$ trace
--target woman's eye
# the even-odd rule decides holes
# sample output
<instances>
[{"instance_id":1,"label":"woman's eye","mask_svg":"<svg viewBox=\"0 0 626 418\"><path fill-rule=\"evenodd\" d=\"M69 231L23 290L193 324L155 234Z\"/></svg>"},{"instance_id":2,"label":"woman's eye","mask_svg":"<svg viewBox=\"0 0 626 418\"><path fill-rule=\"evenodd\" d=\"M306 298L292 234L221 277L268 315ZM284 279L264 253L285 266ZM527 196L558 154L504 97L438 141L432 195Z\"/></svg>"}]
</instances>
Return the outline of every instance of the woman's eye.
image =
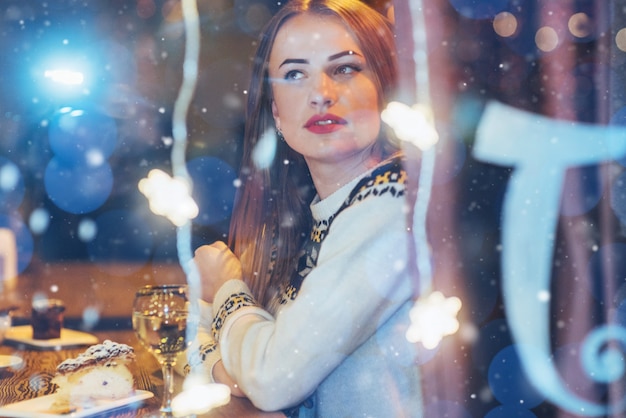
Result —
<instances>
[{"instance_id":1,"label":"woman's eye","mask_svg":"<svg viewBox=\"0 0 626 418\"><path fill-rule=\"evenodd\" d=\"M297 70L291 70L287 72L284 77L285 80L298 80L302 78L303 77L303 73L301 71Z\"/></svg>"},{"instance_id":2,"label":"woman's eye","mask_svg":"<svg viewBox=\"0 0 626 418\"><path fill-rule=\"evenodd\" d=\"M351 65L342 65L338 67L337 66L336 72L337 74L342 75L348 75L362 71L362 69L360 66L349 64Z\"/></svg>"}]
</instances>

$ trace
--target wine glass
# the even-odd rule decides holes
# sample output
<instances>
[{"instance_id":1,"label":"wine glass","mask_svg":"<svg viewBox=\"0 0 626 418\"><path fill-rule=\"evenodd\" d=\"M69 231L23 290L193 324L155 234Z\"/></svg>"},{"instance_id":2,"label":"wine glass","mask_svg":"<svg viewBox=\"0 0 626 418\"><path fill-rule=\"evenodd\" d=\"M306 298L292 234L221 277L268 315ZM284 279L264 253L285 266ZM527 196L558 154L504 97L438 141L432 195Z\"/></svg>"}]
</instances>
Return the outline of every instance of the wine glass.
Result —
<instances>
[{"instance_id":1,"label":"wine glass","mask_svg":"<svg viewBox=\"0 0 626 418\"><path fill-rule=\"evenodd\" d=\"M141 343L154 355L161 365L164 382L163 400L160 409L162 415L171 416L172 411L171 404L173 392L173 368L176 362L177 355L187 347L186 336L186 331L188 312L187 285L169 285L148 285L141 288L136 292L133 308L132 324L136 334Z\"/></svg>"}]
</instances>

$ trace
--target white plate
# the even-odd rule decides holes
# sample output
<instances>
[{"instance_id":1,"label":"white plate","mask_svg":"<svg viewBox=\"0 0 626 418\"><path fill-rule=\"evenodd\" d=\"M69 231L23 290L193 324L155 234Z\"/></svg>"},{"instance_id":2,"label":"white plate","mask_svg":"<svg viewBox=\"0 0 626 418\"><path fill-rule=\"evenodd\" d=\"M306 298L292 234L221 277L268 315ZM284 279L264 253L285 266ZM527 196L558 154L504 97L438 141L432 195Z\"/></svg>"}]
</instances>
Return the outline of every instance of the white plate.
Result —
<instances>
[{"instance_id":1,"label":"white plate","mask_svg":"<svg viewBox=\"0 0 626 418\"><path fill-rule=\"evenodd\" d=\"M36 418L71 417L76 418L87 417L117 408L130 405L134 403L138 404L142 401L153 397L153 393L148 391L138 390L134 396L117 400L105 401L99 401L97 405L86 409L81 409L69 414L57 414L49 411L55 399L55 394L40 397L0 407L0 416L8 418Z\"/></svg>"},{"instance_id":2,"label":"white plate","mask_svg":"<svg viewBox=\"0 0 626 418\"><path fill-rule=\"evenodd\" d=\"M43 340L37 340L32 338L33 334L31 325L10 327L5 334L5 341L14 343L23 344L29 347L45 349L53 349L59 347L66 347L98 344L98 338L91 334L64 328L61 331L60 338L47 339Z\"/></svg>"},{"instance_id":3,"label":"white plate","mask_svg":"<svg viewBox=\"0 0 626 418\"><path fill-rule=\"evenodd\" d=\"M19 366L22 362L22 358L16 356L4 355L0 355L0 369Z\"/></svg>"}]
</instances>

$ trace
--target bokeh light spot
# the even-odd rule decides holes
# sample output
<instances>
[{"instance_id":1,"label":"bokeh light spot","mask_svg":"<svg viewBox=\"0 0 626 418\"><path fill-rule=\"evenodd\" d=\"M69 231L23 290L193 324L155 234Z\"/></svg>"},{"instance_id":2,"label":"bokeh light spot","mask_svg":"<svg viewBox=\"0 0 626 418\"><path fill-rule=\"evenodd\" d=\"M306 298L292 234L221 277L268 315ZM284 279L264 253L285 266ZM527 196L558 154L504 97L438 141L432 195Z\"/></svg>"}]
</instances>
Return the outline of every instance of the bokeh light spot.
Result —
<instances>
[{"instance_id":1,"label":"bokeh light spot","mask_svg":"<svg viewBox=\"0 0 626 418\"><path fill-rule=\"evenodd\" d=\"M60 110L50 122L49 129L49 137L50 145L55 155L67 165L93 165L95 161L101 163L113 153L117 143L117 129L115 121L108 116L94 111L75 109L67 107Z\"/></svg>"},{"instance_id":2,"label":"bokeh light spot","mask_svg":"<svg viewBox=\"0 0 626 418\"><path fill-rule=\"evenodd\" d=\"M85 155L87 164L89 166L97 167L105 162L105 157L99 149L93 149L88 151L87 151Z\"/></svg>"},{"instance_id":3,"label":"bokeh light spot","mask_svg":"<svg viewBox=\"0 0 626 418\"><path fill-rule=\"evenodd\" d=\"M50 214L46 209L42 208L37 208L30 213L29 222L29 226L33 234L40 235L44 233L48 228L50 221Z\"/></svg>"},{"instance_id":4,"label":"bokeh light spot","mask_svg":"<svg viewBox=\"0 0 626 418\"><path fill-rule=\"evenodd\" d=\"M9 212L18 208L23 200L25 189L23 177L17 165L5 158L0 157L0 211L5 212Z\"/></svg>"},{"instance_id":5,"label":"bokeh light spot","mask_svg":"<svg viewBox=\"0 0 626 418\"><path fill-rule=\"evenodd\" d=\"M60 208L70 213L79 214L90 212L98 208L106 201L110 194L113 186L113 174L109 164L103 164L97 167L67 165L55 157L50 160L45 170L44 181L46 191L51 200Z\"/></svg>"},{"instance_id":6,"label":"bokeh light spot","mask_svg":"<svg viewBox=\"0 0 626 418\"><path fill-rule=\"evenodd\" d=\"M626 28L621 28L617 33L615 37L615 42L618 49L622 51L626 52Z\"/></svg>"},{"instance_id":7,"label":"bokeh light spot","mask_svg":"<svg viewBox=\"0 0 626 418\"><path fill-rule=\"evenodd\" d=\"M83 322L83 328L89 330L94 328L97 324L100 318L100 312L96 307L92 306L87 306L83 312L82 318Z\"/></svg>"},{"instance_id":8,"label":"bokeh light spot","mask_svg":"<svg viewBox=\"0 0 626 418\"><path fill-rule=\"evenodd\" d=\"M91 219L87 218L81 220L78 226L78 236L80 240L84 242L88 242L93 240L97 234L97 226L96 222Z\"/></svg>"},{"instance_id":9,"label":"bokeh light spot","mask_svg":"<svg viewBox=\"0 0 626 418\"><path fill-rule=\"evenodd\" d=\"M512 36L516 33L518 25L517 18L512 14L508 12L502 12L498 13L494 19L493 24L494 31L500 36L505 38Z\"/></svg>"},{"instance_id":10,"label":"bokeh light spot","mask_svg":"<svg viewBox=\"0 0 626 418\"><path fill-rule=\"evenodd\" d=\"M527 408L532 408L538 405L543 401L543 397L531 386L526 377L516 351L515 346L508 346L496 354L492 360L488 372L488 379L489 385L496 399L503 404L508 405L518 405L522 404Z\"/></svg>"},{"instance_id":11,"label":"bokeh light spot","mask_svg":"<svg viewBox=\"0 0 626 418\"><path fill-rule=\"evenodd\" d=\"M545 26L537 30L535 37L535 41L536 45L541 51L548 52L553 51L558 46L559 40L558 34L554 28L547 26Z\"/></svg>"},{"instance_id":12,"label":"bokeh light spot","mask_svg":"<svg viewBox=\"0 0 626 418\"><path fill-rule=\"evenodd\" d=\"M18 183L20 177L20 173L15 164L9 163L4 163L0 169L0 190L11 190L15 189Z\"/></svg>"},{"instance_id":13,"label":"bokeh light spot","mask_svg":"<svg viewBox=\"0 0 626 418\"><path fill-rule=\"evenodd\" d=\"M581 13L576 13L571 16L568 22L568 28L571 34L577 38L583 38L588 37L591 33L591 22L589 16L585 13L579 12Z\"/></svg>"},{"instance_id":14,"label":"bokeh light spot","mask_svg":"<svg viewBox=\"0 0 626 418\"><path fill-rule=\"evenodd\" d=\"M549 302L551 297L551 293L547 290L542 290L538 292L537 297L538 301L543 303L548 302Z\"/></svg>"}]
</instances>

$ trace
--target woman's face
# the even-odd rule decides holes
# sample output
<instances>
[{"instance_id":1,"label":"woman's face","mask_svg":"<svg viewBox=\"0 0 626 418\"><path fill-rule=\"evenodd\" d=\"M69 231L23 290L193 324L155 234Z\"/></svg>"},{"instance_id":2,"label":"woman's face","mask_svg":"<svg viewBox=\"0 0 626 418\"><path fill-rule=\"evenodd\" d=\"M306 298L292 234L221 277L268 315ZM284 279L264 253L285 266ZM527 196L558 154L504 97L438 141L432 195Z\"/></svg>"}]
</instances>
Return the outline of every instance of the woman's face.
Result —
<instances>
[{"instance_id":1,"label":"woman's face","mask_svg":"<svg viewBox=\"0 0 626 418\"><path fill-rule=\"evenodd\" d=\"M273 94L272 109L277 128L281 131L288 145L297 152L303 155L309 166L318 163L326 164L339 162L349 164L351 159L362 160L377 139L380 127L379 97L371 68L354 37L337 18L304 14L295 17L285 23L278 33L271 52L269 62L269 73Z\"/></svg>"}]
</instances>

